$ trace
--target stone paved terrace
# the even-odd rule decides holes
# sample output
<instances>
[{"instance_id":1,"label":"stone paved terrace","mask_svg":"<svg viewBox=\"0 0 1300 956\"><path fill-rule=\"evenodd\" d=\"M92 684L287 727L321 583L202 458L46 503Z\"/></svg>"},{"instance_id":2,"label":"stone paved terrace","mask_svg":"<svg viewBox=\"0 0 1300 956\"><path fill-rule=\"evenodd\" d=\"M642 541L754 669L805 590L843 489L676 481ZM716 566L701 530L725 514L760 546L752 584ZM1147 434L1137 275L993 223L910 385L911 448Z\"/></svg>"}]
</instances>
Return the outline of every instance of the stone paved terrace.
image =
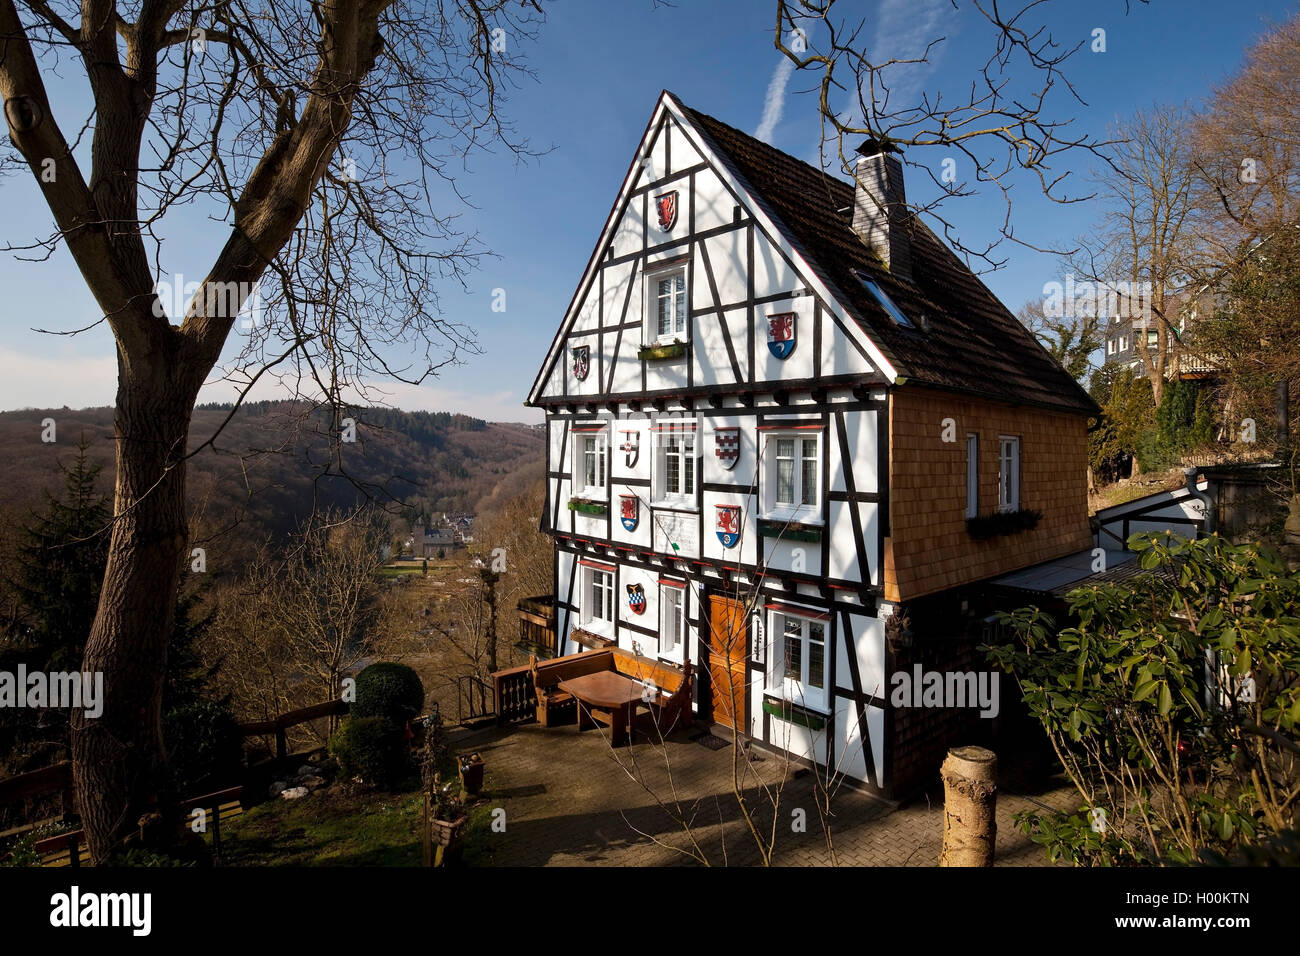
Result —
<instances>
[{"instance_id":1,"label":"stone paved terrace","mask_svg":"<svg viewBox=\"0 0 1300 956\"><path fill-rule=\"evenodd\" d=\"M506 811L506 832L485 835L486 847L472 859L475 865L514 866L570 865L639 866L696 865L702 856L712 865L755 865L762 861L754 839L746 831L732 787L733 765L760 832L772 833L772 797L780 780L778 819L772 862L777 865L928 866L937 864L942 832L942 787L897 807L842 786L832 797L834 861L818 822L813 771L800 771L779 755L752 748L752 762L730 743L716 751L690 739L704 729L677 730L666 742L651 742L641 735L631 748L610 749L604 728L579 732L572 726L546 729L534 723L452 736L456 751L477 750L487 764L483 798ZM1062 777L1010 787L1004 774L998 804L997 865L1048 866L1044 851L1015 828L1012 815L1025 809L1076 806L1077 796ZM793 809L806 810L807 833L792 833Z\"/></svg>"}]
</instances>

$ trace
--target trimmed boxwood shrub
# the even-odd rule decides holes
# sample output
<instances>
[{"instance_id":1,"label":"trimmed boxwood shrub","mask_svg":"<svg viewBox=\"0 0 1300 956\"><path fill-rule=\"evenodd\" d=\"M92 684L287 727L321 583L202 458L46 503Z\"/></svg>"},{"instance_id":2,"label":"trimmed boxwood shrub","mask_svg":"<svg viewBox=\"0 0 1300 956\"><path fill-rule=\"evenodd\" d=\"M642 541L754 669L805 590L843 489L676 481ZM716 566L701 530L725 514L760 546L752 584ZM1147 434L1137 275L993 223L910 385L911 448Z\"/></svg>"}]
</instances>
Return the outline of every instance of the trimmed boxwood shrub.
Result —
<instances>
[{"instance_id":1,"label":"trimmed boxwood shrub","mask_svg":"<svg viewBox=\"0 0 1300 956\"><path fill-rule=\"evenodd\" d=\"M196 796L209 786L234 785L241 770L243 759L243 735L238 722L225 704L207 700L200 700L168 712L163 719L163 730L171 771L182 796Z\"/></svg>"},{"instance_id":2,"label":"trimmed boxwood shrub","mask_svg":"<svg viewBox=\"0 0 1300 956\"><path fill-rule=\"evenodd\" d=\"M404 778L409 768L409 759L402 726L387 717L372 716L350 718L330 741L330 750L338 761L343 775L349 778L359 775L363 780L389 789Z\"/></svg>"},{"instance_id":3,"label":"trimmed boxwood shrub","mask_svg":"<svg viewBox=\"0 0 1300 956\"><path fill-rule=\"evenodd\" d=\"M386 717L401 727L422 713L425 695L423 685L415 671L407 665L394 662L376 662L362 670L356 679L356 699L349 711L353 717Z\"/></svg>"}]
</instances>

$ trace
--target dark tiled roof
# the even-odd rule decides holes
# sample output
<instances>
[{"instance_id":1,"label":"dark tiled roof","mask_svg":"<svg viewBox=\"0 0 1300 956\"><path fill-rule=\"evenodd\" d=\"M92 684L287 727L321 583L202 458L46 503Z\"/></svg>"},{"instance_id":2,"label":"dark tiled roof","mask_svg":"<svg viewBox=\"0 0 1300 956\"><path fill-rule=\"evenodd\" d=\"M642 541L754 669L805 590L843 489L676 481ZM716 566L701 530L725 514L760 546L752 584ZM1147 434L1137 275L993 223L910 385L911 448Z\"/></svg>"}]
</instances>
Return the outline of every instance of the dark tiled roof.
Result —
<instances>
[{"instance_id":1,"label":"dark tiled roof","mask_svg":"<svg viewBox=\"0 0 1300 956\"><path fill-rule=\"evenodd\" d=\"M712 143L719 155L750 187L824 281L840 292L839 298L902 376L912 381L1015 403L1032 403L1095 415L1098 409L1087 394L1041 346L1032 335L938 237L919 221L912 222L912 282L895 278L850 228L851 211L839 212L853 205L854 187L709 116L687 108L677 100L678 105ZM896 325L854 275L856 269L870 274L914 322L923 313L930 323L927 331L903 329Z\"/></svg>"}]
</instances>

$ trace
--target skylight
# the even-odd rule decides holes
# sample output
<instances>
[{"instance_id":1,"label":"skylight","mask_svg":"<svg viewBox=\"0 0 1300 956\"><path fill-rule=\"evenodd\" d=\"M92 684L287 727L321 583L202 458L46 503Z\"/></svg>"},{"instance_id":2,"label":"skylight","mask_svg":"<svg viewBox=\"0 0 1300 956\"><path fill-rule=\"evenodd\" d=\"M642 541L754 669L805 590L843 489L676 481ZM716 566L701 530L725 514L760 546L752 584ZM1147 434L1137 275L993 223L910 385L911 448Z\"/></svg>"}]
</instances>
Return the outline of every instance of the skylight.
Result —
<instances>
[{"instance_id":1,"label":"skylight","mask_svg":"<svg viewBox=\"0 0 1300 956\"><path fill-rule=\"evenodd\" d=\"M880 305L899 326L909 328L915 328L914 324L876 282L863 272L856 272L857 276L864 286L873 296Z\"/></svg>"}]
</instances>

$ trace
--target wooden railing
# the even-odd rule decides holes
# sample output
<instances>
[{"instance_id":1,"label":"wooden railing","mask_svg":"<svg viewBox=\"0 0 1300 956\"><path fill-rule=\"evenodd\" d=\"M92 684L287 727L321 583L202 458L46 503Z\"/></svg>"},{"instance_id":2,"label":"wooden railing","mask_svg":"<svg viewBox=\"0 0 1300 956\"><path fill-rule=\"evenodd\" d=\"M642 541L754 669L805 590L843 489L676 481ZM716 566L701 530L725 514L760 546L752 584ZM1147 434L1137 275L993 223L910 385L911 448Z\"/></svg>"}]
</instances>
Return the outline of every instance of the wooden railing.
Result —
<instances>
[{"instance_id":1,"label":"wooden railing","mask_svg":"<svg viewBox=\"0 0 1300 956\"><path fill-rule=\"evenodd\" d=\"M0 806L54 793L61 794L62 820L76 819L72 766L68 761L0 781ZM290 728L313 720L347 713L350 705L341 699L312 705L282 714L271 720L244 723L239 726L245 737L274 735L276 740L276 759L282 761L288 758L287 732ZM80 829L39 841L35 846L44 859L52 857L54 865L78 866L84 838ZM224 804L239 797L240 786L184 801L181 806L187 813L199 808L209 812L212 825L214 852L220 852L219 818L222 812L222 805L211 802L220 798ZM30 830L42 824L34 823L5 832L10 836Z\"/></svg>"},{"instance_id":2,"label":"wooden railing","mask_svg":"<svg viewBox=\"0 0 1300 956\"><path fill-rule=\"evenodd\" d=\"M213 855L219 859L221 850L220 825L222 818L229 819L242 813L242 786L237 786L181 801L180 808L189 826L194 819L193 810L203 810L203 832L211 832ZM43 866L80 868L85 838L84 831L79 829L37 841L33 846L34 851L40 856Z\"/></svg>"},{"instance_id":3,"label":"wooden railing","mask_svg":"<svg viewBox=\"0 0 1300 956\"><path fill-rule=\"evenodd\" d=\"M456 678L457 688L458 722L462 724L495 716L495 687L476 675L463 675Z\"/></svg>"},{"instance_id":4,"label":"wooden railing","mask_svg":"<svg viewBox=\"0 0 1300 956\"><path fill-rule=\"evenodd\" d=\"M553 595L540 595L520 599L517 604L520 624L520 642L528 650L543 658L553 656L555 652L555 608Z\"/></svg>"},{"instance_id":5,"label":"wooden railing","mask_svg":"<svg viewBox=\"0 0 1300 956\"><path fill-rule=\"evenodd\" d=\"M497 721L498 725L536 719L536 708L537 700L532 675L528 666L524 666L493 672L493 678L497 711Z\"/></svg>"},{"instance_id":6,"label":"wooden railing","mask_svg":"<svg viewBox=\"0 0 1300 956\"><path fill-rule=\"evenodd\" d=\"M282 714L272 720L244 723L239 726L245 737L256 736L274 735L276 742L276 760L284 760L288 756L287 739L287 730L296 725L325 717L348 713L349 704L341 699L312 705Z\"/></svg>"},{"instance_id":7,"label":"wooden railing","mask_svg":"<svg viewBox=\"0 0 1300 956\"><path fill-rule=\"evenodd\" d=\"M73 778L71 764L65 761L48 767L15 776L0 782L0 806L6 806L20 801L53 793L61 794L61 812L64 820L76 816Z\"/></svg>"}]
</instances>

